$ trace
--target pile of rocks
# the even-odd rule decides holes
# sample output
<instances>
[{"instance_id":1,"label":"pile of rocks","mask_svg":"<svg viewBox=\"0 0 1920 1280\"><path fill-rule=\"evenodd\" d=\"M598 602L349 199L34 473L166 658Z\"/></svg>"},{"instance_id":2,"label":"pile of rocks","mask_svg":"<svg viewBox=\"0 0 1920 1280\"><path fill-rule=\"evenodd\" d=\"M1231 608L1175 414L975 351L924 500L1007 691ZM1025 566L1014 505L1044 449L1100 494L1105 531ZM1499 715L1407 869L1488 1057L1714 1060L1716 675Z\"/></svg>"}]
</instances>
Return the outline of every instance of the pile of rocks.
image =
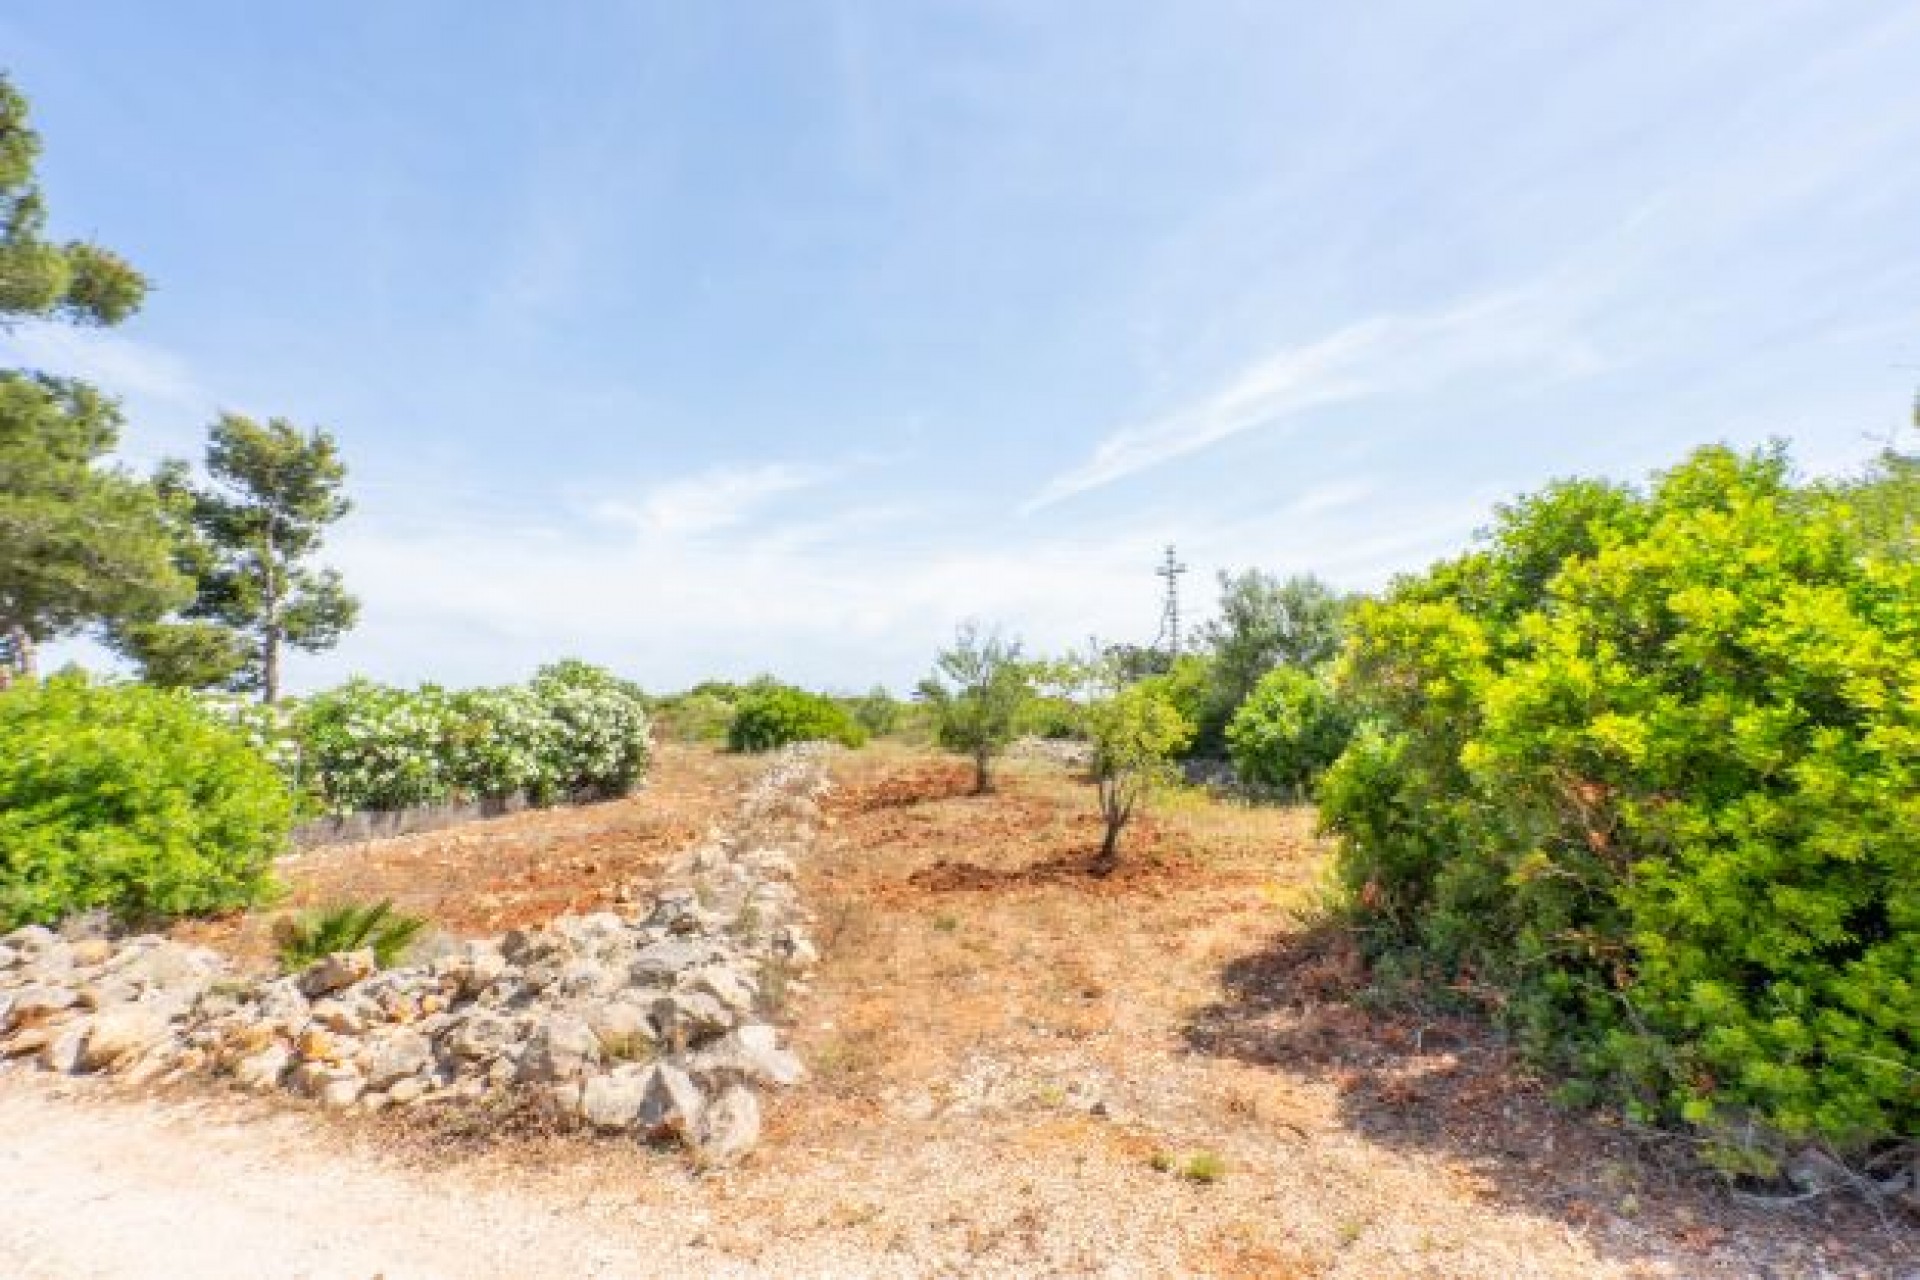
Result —
<instances>
[{"instance_id":1,"label":"pile of rocks","mask_svg":"<svg viewBox=\"0 0 1920 1280\"><path fill-rule=\"evenodd\" d=\"M552 1113L602 1131L677 1140L716 1160L737 1156L758 1139L760 1088L794 1084L803 1070L766 1018L797 988L816 959L793 883L794 856L809 847L825 776L816 751L801 748L777 755L749 790L732 822L674 861L656 894L630 912L561 917L544 929L449 945L430 961L382 971L368 951L331 954L295 976L246 980L216 953L153 936L72 940L38 926L0 936L0 1053L60 1072L113 1071L144 1079L217 1072L254 1091L290 1089L329 1107L375 1109L521 1093Z\"/></svg>"}]
</instances>

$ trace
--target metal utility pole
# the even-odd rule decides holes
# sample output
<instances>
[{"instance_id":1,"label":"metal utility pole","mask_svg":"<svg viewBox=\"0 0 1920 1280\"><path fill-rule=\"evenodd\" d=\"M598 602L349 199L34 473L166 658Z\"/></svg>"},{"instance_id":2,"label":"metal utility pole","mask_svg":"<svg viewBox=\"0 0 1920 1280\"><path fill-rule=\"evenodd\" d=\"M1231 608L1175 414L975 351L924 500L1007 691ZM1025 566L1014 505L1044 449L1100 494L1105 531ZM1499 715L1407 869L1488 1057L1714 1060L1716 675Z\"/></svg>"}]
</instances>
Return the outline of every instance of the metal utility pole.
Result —
<instances>
[{"instance_id":1,"label":"metal utility pole","mask_svg":"<svg viewBox=\"0 0 1920 1280\"><path fill-rule=\"evenodd\" d=\"M1175 547L1171 544L1166 547L1164 562L1155 572L1166 581L1161 627L1157 641L1164 641L1166 650L1171 658L1180 655L1182 645L1179 613L1178 580L1187 570L1187 566L1178 561Z\"/></svg>"}]
</instances>

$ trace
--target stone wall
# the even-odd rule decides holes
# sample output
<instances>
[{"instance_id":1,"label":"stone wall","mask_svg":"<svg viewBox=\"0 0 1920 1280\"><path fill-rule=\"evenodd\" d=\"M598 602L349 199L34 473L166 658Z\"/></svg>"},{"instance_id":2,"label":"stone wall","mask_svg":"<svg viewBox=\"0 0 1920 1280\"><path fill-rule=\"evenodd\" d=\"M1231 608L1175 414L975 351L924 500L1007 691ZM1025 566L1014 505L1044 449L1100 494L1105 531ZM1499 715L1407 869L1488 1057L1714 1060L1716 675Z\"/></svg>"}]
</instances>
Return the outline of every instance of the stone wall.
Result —
<instances>
[{"instance_id":1,"label":"stone wall","mask_svg":"<svg viewBox=\"0 0 1920 1280\"><path fill-rule=\"evenodd\" d=\"M374 1110L517 1094L554 1115L605 1132L680 1142L717 1161L739 1156L759 1136L760 1090L794 1084L804 1073L769 1018L804 985L816 958L794 885L795 859L810 850L825 775L818 749L793 748L775 757L748 790L732 820L677 858L642 911L561 917L543 928L458 944L430 961L380 971L369 952L335 953L294 976L245 979L216 953L154 936L73 940L34 926L0 938L0 1056L60 1072L112 1072L143 1079L211 1074L256 1091L290 1090L330 1108Z\"/></svg>"}]
</instances>

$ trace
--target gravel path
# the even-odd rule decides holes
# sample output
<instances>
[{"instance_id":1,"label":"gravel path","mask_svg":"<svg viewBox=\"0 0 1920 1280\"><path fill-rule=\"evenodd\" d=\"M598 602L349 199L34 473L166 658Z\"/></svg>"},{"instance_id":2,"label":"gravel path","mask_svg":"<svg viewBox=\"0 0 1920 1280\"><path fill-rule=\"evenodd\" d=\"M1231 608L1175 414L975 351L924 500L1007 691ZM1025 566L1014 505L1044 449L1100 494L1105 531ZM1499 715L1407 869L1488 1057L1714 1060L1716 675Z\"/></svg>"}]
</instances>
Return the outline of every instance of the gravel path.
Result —
<instances>
[{"instance_id":1,"label":"gravel path","mask_svg":"<svg viewBox=\"0 0 1920 1280\"><path fill-rule=\"evenodd\" d=\"M18 1280L191 1277L197 1280L278 1280L291 1277L414 1280L418 1278L713 1276L762 1274L736 1260L687 1243L700 1226L697 1206L687 1218L635 1214L631 1196L604 1188L564 1198L466 1172L427 1174L365 1151L344 1150L344 1139L293 1113L240 1116L229 1103L137 1101L48 1083L10 1071L0 1075L0 1272ZM852 1275L871 1270L849 1257L831 1268Z\"/></svg>"}]
</instances>

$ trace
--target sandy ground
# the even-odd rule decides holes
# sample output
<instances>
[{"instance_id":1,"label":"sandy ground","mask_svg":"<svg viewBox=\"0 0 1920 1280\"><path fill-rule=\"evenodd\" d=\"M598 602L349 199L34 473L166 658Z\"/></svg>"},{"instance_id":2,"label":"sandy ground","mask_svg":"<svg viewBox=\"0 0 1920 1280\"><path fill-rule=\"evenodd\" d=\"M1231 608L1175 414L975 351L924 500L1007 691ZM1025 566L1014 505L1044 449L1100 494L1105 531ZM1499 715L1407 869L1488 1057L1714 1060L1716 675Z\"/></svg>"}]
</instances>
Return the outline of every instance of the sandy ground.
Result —
<instances>
[{"instance_id":1,"label":"sandy ground","mask_svg":"<svg viewBox=\"0 0 1920 1280\"><path fill-rule=\"evenodd\" d=\"M1614 1128L1552 1107L1486 1028L1430 1013L1356 1004L1365 975L1350 947L1303 922L1325 858L1305 810L1239 808L1189 796L1167 804L1130 837L1123 871L1100 880L1083 869L1097 833L1085 784L1042 762L1010 766L999 796L968 797L964 768L913 753L875 749L841 758L817 853L801 873L826 956L815 982L783 1011L814 1079L772 1102L763 1144L742 1167L700 1174L677 1156L590 1138L400 1129L382 1118L342 1120L202 1091L141 1099L104 1085L0 1071L0 1276L1077 1276L1370 1277L1920 1276L1920 1239L1856 1206L1825 1202L1792 1212L1741 1207L1703 1180L1646 1158ZM581 894L645 812L646 796L592 815L523 816L514 829L377 849L371 871L418 901L447 894L465 849L485 850L488 862L531 840L547 852L534 872L544 899ZM733 767L690 754L665 758L655 794L690 823L738 784ZM333 861L315 879L351 883Z\"/></svg>"},{"instance_id":2,"label":"sandy ground","mask_svg":"<svg viewBox=\"0 0 1920 1280\"><path fill-rule=\"evenodd\" d=\"M759 1276L767 1272L702 1244L708 1216L697 1204L682 1204L670 1215L637 1211L631 1190L608 1178L587 1186L545 1178L534 1185L483 1162L436 1169L383 1152L378 1136L304 1114L253 1109L226 1098L134 1099L87 1082L58 1083L9 1071L0 1081L0 1274L15 1280L150 1277L169 1280L369 1280L521 1280L525 1277ZM841 1250L794 1274L874 1275L898 1273L882 1261ZM693 1179L663 1158L638 1174L685 1192Z\"/></svg>"}]
</instances>

